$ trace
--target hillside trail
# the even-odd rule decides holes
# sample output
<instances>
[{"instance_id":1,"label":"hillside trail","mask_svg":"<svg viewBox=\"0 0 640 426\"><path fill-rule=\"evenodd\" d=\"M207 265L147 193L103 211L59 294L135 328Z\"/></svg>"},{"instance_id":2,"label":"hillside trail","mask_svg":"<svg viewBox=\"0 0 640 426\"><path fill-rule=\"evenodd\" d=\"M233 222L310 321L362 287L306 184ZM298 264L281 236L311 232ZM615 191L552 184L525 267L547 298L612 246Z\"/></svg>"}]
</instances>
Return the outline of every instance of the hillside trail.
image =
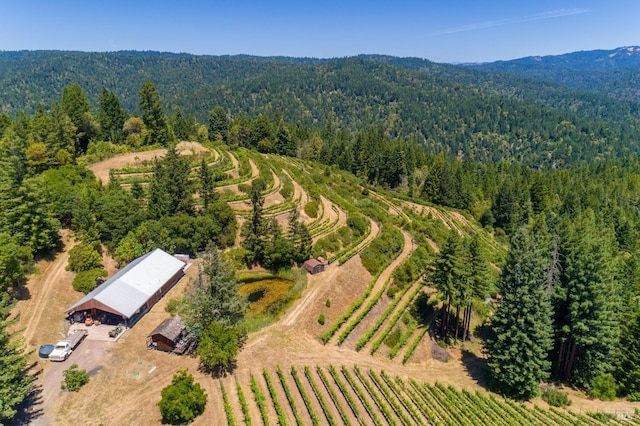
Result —
<instances>
[{"instance_id":1,"label":"hillside trail","mask_svg":"<svg viewBox=\"0 0 640 426\"><path fill-rule=\"evenodd\" d=\"M386 284L394 270L406 260L414 250L414 244L411 235L406 230L402 230L403 239L404 239L402 251L380 275L376 281L370 293L370 298L377 294ZM346 321L336 332L333 337L329 340L328 344L333 345L338 344L338 339L341 331L350 321ZM352 314L351 319L356 318L366 307L366 301Z\"/></svg>"}]
</instances>

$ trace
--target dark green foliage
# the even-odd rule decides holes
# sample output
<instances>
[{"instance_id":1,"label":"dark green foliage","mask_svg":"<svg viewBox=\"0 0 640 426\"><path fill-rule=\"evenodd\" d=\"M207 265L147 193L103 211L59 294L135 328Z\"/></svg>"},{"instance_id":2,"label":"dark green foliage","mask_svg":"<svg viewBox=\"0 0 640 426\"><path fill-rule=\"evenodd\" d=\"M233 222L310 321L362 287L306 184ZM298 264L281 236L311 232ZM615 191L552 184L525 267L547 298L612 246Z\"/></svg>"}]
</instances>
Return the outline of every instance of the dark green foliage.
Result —
<instances>
[{"instance_id":1,"label":"dark green foliage","mask_svg":"<svg viewBox=\"0 0 640 426\"><path fill-rule=\"evenodd\" d=\"M127 118L127 114L122 107L116 94L103 87L98 102L98 112L97 119L102 132L102 138L113 143L118 143L122 142L122 133L124 124Z\"/></svg>"},{"instance_id":2,"label":"dark green foliage","mask_svg":"<svg viewBox=\"0 0 640 426\"><path fill-rule=\"evenodd\" d=\"M107 187L101 194L87 193L74 213L75 227L79 227L82 233L90 233L93 229L100 235L100 239L105 242L106 246L112 250L126 235L140 225L145 216L138 202L131 193L123 189L111 187ZM84 220L86 224L79 224ZM94 222L91 218L95 217Z\"/></svg>"},{"instance_id":3,"label":"dark green foliage","mask_svg":"<svg viewBox=\"0 0 640 426\"><path fill-rule=\"evenodd\" d=\"M403 239L402 234L397 228L390 226L383 226L379 236L374 239L371 244L361 252L360 256L364 267L373 275L377 274L383 266L387 264L389 260L394 258L402 251Z\"/></svg>"},{"instance_id":4,"label":"dark green foliage","mask_svg":"<svg viewBox=\"0 0 640 426\"><path fill-rule=\"evenodd\" d=\"M61 390L67 390L71 392L77 392L83 386L88 383L90 378L86 370L82 370L78 369L78 365L74 363L70 367L69 369L63 371L63 375L64 379L61 383Z\"/></svg>"},{"instance_id":5,"label":"dark green foliage","mask_svg":"<svg viewBox=\"0 0 640 426\"><path fill-rule=\"evenodd\" d=\"M239 349L240 339L237 330L232 327L226 327L214 321L206 328L200 332L199 340L196 352L199 358L201 364L207 371L219 371L227 367L235 361Z\"/></svg>"},{"instance_id":6,"label":"dark green foliage","mask_svg":"<svg viewBox=\"0 0 640 426\"><path fill-rule=\"evenodd\" d=\"M189 326L202 330L208 329L209 325L215 322L225 327L235 327L243 321L245 312L247 308L247 302L238 292L239 283L236 278L235 273L222 258L218 250L210 246L201 257L200 268L197 281L193 283L186 293L184 299L185 306L183 313L185 320Z\"/></svg>"},{"instance_id":7,"label":"dark green foliage","mask_svg":"<svg viewBox=\"0 0 640 426\"><path fill-rule=\"evenodd\" d=\"M305 204L304 209L306 215L311 218L316 218L318 214L319 207L319 203L315 200L312 200Z\"/></svg>"},{"instance_id":8,"label":"dark green foliage","mask_svg":"<svg viewBox=\"0 0 640 426\"><path fill-rule=\"evenodd\" d=\"M31 389L34 377L30 375L27 365L30 356L24 352L22 341L15 332L9 332L9 329L14 329L18 318L8 319L13 306L9 301L9 295L1 290L0 295L0 370L3 374L0 374L0 422L12 419L16 413L16 409L28 395Z\"/></svg>"},{"instance_id":9,"label":"dark green foliage","mask_svg":"<svg viewBox=\"0 0 640 426\"><path fill-rule=\"evenodd\" d=\"M0 294L7 290L16 288L25 281L27 269L32 260L30 250L17 244L14 238L8 234L0 232Z\"/></svg>"},{"instance_id":10,"label":"dark green foliage","mask_svg":"<svg viewBox=\"0 0 640 426\"><path fill-rule=\"evenodd\" d=\"M95 268L93 269L85 270L77 273L72 283L74 290L81 292L86 294L93 290L99 283L103 282L105 277L107 277L108 273L107 271L101 268Z\"/></svg>"},{"instance_id":11,"label":"dark green foliage","mask_svg":"<svg viewBox=\"0 0 640 426\"><path fill-rule=\"evenodd\" d=\"M555 387L550 387L543 391L541 395L542 400L546 402L550 405L556 407L566 407L571 405L571 401L569 397L568 393L560 390Z\"/></svg>"},{"instance_id":12,"label":"dark green foliage","mask_svg":"<svg viewBox=\"0 0 640 426\"><path fill-rule=\"evenodd\" d=\"M139 107L142 112L142 119L148 132L144 142L147 144L158 144L164 146L168 146L174 139L173 135L171 134L165 113L162 108L160 95L154 84L148 80L143 83L142 88L139 93Z\"/></svg>"},{"instance_id":13,"label":"dark green foliage","mask_svg":"<svg viewBox=\"0 0 640 426\"><path fill-rule=\"evenodd\" d=\"M76 129L75 139L77 140L77 145L73 154L78 155L86 151L89 141L98 134L99 126L93 117L90 110L90 105L85 93L77 82L63 88L60 106L63 113L67 115L73 125Z\"/></svg>"},{"instance_id":14,"label":"dark green foliage","mask_svg":"<svg viewBox=\"0 0 640 426\"><path fill-rule=\"evenodd\" d=\"M588 211L570 225L566 225L564 240L561 248L564 258L560 285L554 288L554 299L556 315L556 371L561 379L585 387L596 377L612 371L612 363L619 340L620 326L618 322L619 300L618 284L615 280L615 265L612 257L611 238L603 227L597 227L593 212Z\"/></svg>"},{"instance_id":15,"label":"dark green foliage","mask_svg":"<svg viewBox=\"0 0 640 426\"><path fill-rule=\"evenodd\" d=\"M162 397L158 405L164 422L171 424L182 424L190 422L204 411L207 400L207 395L199 384L194 382L193 376L188 374L187 370L181 370L176 373L173 378L171 384L162 389L161 394Z\"/></svg>"},{"instance_id":16,"label":"dark green foliage","mask_svg":"<svg viewBox=\"0 0 640 426\"><path fill-rule=\"evenodd\" d=\"M161 160L156 160L154 167L154 176L149 186L148 212L150 217L157 219L167 216L183 213L189 215L194 214L194 201L193 201L191 184L188 178L190 169L188 160L179 154L174 145L170 145L167 152Z\"/></svg>"},{"instance_id":17,"label":"dark green foliage","mask_svg":"<svg viewBox=\"0 0 640 426\"><path fill-rule=\"evenodd\" d=\"M490 378L490 386L494 391L518 399L527 400L538 395L540 382L549 376L550 363L547 358L552 346L551 304L545 286L547 261L545 248L527 226L521 226L514 235L499 285L500 299L498 307L491 321L493 333L485 340Z\"/></svg>"},{"instance_id":18,"label":"dark green foliage","mask_svg":"<svg viewBox=\"0 0 640 426\"><path fill-rule=\"evenodd\" d=\"M199 175L200 185L200 196L203 201L205 210L219 198L219 194L215 191L213 178L212 171L207 164L207 160L203 158L200 165Z\"/></svg>"},{"instance_id":19,"label":"dark green foliage","mask_svg":"<svg viewBox=\"0 0 640 426\"><path fill-rule=\"evenodd\" d=\"M228 140L229 124L229 120L225 111L222 107L218 106L209 112L208 123L209 121L208 130L208 134L209 140L214 141L219 140L226 143Z\"/></svg>"},{"instance_id":20,"label":"dark green foliage","mask_svg":"<svg viewBox=\"0 0 640 426\"><path fill-rule=\"evenodd\" d=\"M101 267L102 260L102 256L99 250L99 245L92 243L80 243L72 248L69 252L69 256L67 270L75 272L82 272Z\"/></svg>"},{"instance_id":21,"label":"dark green foliage","mask_svg":"<svg viewBox=\"0 0 640 426\"><path fill-rule=\"evenodd\" d=\"M317 320L320 325L324 325L325 323L325 314L323 313L321 313L318 318L318 320Z\"/></svg>"}]
</instances>

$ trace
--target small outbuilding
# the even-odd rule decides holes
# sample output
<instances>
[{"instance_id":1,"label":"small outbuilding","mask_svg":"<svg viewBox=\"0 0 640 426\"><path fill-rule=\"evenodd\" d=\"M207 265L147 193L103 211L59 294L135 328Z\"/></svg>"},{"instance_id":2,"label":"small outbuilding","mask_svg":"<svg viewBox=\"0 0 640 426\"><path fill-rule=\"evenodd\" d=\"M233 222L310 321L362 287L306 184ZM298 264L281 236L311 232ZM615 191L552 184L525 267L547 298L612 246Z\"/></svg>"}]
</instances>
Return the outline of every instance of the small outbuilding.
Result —
<instances>
[{"instance_id":1,"label":"small outbuilding","mask_svg":"<svg viewBox=\"0 0 640 426\"><path fill-rule=\"evenodd\" d=\"M168 352L173 352L179 349L179 343L183 338L187 337L186 326L181 317L177 315L170 318L166 319L155 329L151 333L148 337L147 343L150 348Z\"/></svg>"},{"instance_id":2,"label":"small outbuilding","mask_svg":"<svg viewBox=\"0 0 640 426\"><path fill-rule=\"evenodd\" d=\"M325 271L328 267L328 263L323 257L319 257L316 259L310 259L304 262L304 267L309 273L314 274Z\"/></svg>"}]
</instances>

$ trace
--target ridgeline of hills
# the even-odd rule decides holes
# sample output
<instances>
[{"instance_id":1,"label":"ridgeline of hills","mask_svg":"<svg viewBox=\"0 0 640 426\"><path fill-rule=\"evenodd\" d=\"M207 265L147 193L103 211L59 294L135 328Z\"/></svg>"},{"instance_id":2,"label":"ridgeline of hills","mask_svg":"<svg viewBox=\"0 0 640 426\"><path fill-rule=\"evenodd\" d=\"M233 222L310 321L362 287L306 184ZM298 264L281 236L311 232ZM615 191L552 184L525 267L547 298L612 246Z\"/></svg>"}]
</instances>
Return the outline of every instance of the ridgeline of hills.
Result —
<instances>
[{"instance_id":1,"label":"ridgeline of hills","mask_svg":"<svg viewBox=\"0 0 640 426\"><path fill-rule=\"evenodd\" d=\"M39 102L46 107L59 100L64 86L78 82L94 105L103 86L114 92L128 111L137 111L138 93L145 80L152 80L163 96L165 110L170 114L177 108L205 123L209 111L219 104L232 115L280 114L287 121L321 129L330 120L351 133L372 126L382 128L388 136L418 141L430 151L447 153L474 160L486 161L507 160L544 168L587 160L635 155L640 151L640 105L631 94L635 89L633 76L640 72L636 49L631 49L632 55L623 55L628 49L608 53L582 52L554 58L528 59L466 67L434 63L423 59L368 55L337 59L325 59L237 56L204 56L151 52L88 53L55 51L0 52L0 110L14 116L20 111L33 112ZM617 90L604 90L608 83L616 86Z\"/></svg>"}]
</instances>

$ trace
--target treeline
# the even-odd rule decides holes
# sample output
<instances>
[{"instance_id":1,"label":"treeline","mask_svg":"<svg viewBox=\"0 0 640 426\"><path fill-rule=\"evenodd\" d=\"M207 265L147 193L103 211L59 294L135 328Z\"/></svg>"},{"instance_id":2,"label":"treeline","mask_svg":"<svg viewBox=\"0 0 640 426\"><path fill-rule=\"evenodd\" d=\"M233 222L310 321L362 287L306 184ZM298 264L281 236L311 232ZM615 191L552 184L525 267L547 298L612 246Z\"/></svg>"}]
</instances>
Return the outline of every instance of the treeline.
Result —
<instances>
[{"instance_id":1,"label":"treeline","mask_svg":"<svg viewBox=\"0 0 640 426\"><path fill-rule=\"evenodd\" d=\"M333 117L341 128L352 134L368 127L381 127L386 136L406 138L426 147L430 152L441 152L480 161L520 161L536 167L550 167L596 158L618 158L638 151L638 105L582 93L573 93L553 85L543 85L531 80L435 64L425 60L371 56L329 60L241 57L213 57L152 53L6 52L0 59L0 71L2 110L16 114L21 110L36 111L40 102L50 106L62 95L63 88L72 81L79 81L93 104L98 104L104 86L116 95L127 112L141 114L135 95L146 79L153 78L165 98L168 116L180 110L183 115L205 123L209 111L220 105L231 117L264 115L274 117L279 113L287 123L296 122L316 131Z\"/></svg>"}]
</instances>

